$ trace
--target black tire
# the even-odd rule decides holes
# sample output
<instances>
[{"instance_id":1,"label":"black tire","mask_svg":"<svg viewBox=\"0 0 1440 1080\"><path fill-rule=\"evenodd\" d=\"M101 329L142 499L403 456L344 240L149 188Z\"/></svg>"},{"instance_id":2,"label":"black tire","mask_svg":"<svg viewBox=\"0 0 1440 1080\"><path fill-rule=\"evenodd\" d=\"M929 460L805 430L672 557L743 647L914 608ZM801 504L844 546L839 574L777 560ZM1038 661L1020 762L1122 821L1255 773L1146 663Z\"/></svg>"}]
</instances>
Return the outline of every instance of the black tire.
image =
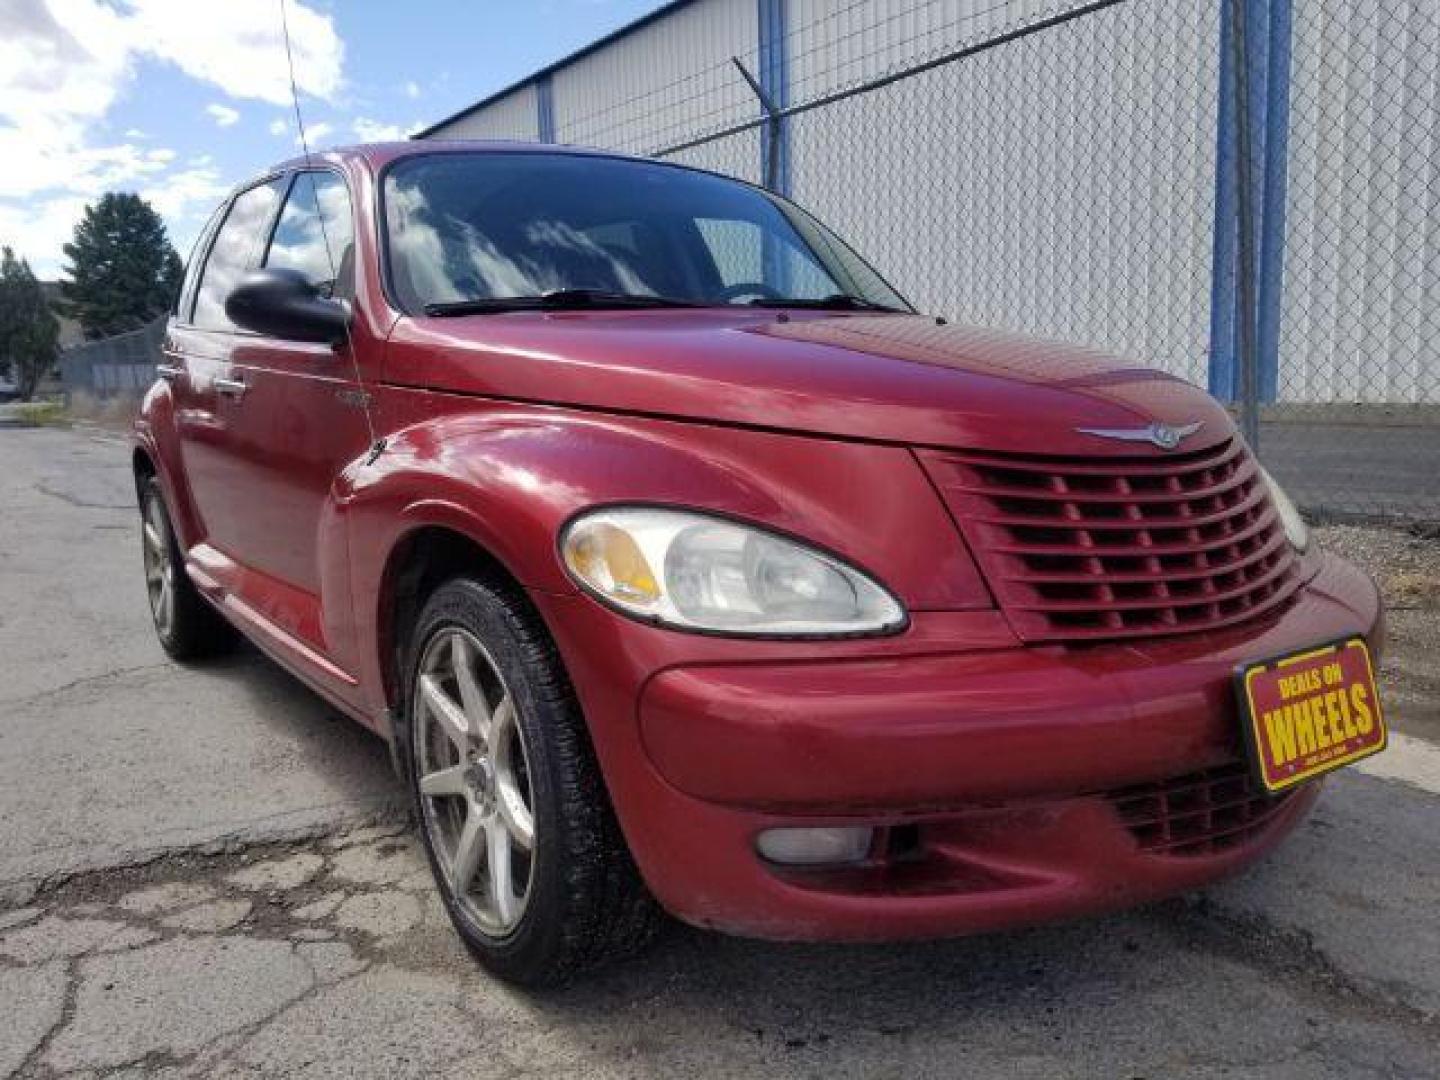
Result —
<instances>
[{"instance_id":1,"label":"black tire","mask_svg":"<svg viewBox=\"0 0 1440 1080\"><path fill-rule=\"evenodd\" d=\"M234 646L235 632L200 594L190 580L158 479L151 476L144 479L140 487L140 509L142 529L142 554L145 560L147 595L157 636L165 652L176 661L190 661L220 655ZM159 572L166 575L171 592L169 618L163 618L157 600L147 527L151 525L157 527L167 560Z\"/></svg>"},{"instance_id":2,"label":"black tire","mask_svg":"<svg viewBox=\"0 0 1440 1080\"><path fill-rule=\"evenodd\" d=\"M536 987L560 984L582 969L638 952L652 937L660 921L659 909L641 880L614 815L577 700L554 646L538 617L516 590L464 576L446 581L432 593L417 620L407 650L397 736L414 813L436 884L449 917L469 951L492 973L512 983ZM525 780L533 823L533 849L526 855L528 891L518 922L501 936L487 931L457 897L442 866L436 820L438 800L431 798L429 819L419 784L424 738L434 738L433 725L415 723L417 688L427 647L458 630L478 641L513 703L513 722L524 741Z\"/></svg>"}]
</instances>

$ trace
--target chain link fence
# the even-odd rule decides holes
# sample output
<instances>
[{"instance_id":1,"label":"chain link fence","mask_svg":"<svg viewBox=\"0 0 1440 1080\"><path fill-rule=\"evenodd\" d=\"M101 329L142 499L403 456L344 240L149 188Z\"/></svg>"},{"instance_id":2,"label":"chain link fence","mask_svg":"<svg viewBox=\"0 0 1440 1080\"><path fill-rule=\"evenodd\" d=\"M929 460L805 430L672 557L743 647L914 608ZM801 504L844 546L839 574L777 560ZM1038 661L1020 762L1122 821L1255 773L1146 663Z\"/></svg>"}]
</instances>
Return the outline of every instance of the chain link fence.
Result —
<instances>
[{"instance_id":1,"label":"chain link fence","mask_svg":"<svg viewBox=\"0 0 1440 1080\"><path fill-rule=\"evenodd\" d=\"M1310 512L1330 517L1438 520L1440 509L1440 5L1433 0L1114 0L1062 3L1027 0L787 0L784 28L766 38L761 22L776 5L690 6L674 17L715 18L702 57L657 46L648 29L602 52L604 101L570 90L564 70L546 77L556 141L586 143L696 165L776 187L848 236L920 309L960 321L1088 344L1185 378L1228 402L1264 461Z\"/></svg>"},{"instance_id":2,"label":"chain link fence","mask_svg":"<svg viewBox=\"0 0 1440 1080\"><path fill-rule=\"evenodd\" d=\"M1432 0L1295 0L1289 90L1287 198L1283 226L1283 283L1276 305L1278 360L1273 384L1262 384L1262 454L1288 480L1301 504L1364 515L1440 520L1440 4Z\"/></svg>"},{"instance_id":3,"label":"chain link fence","mask_svg":"<svg viewBox=\"0 0 1440 1080\"><path fill-rule=\"evenodd\" d=\"M140 398L155 380L166 320L162 318L140 329L71 347L60 354L59 366L62 382L67 399L79 394L102 400L118 398Z\"/></svg>"}]
</instances>

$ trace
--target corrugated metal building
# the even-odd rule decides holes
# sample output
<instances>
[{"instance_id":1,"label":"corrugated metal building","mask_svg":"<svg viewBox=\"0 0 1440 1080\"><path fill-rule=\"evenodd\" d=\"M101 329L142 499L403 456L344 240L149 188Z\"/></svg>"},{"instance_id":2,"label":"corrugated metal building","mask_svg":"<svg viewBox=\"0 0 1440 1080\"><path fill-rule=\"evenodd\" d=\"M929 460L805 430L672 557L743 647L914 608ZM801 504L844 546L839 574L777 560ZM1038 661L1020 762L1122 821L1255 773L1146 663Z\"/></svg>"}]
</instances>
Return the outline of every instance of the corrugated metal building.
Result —
<instances>
[{"instance_id":1,"label":"corrugated metal building","mask_svg":"<svg viewBox=\"0 0 1440 1080\"><path fill-rule=\"evenodd\" d=\"M785 116L777 145L774 184L845 234L921 308L973 323L1014 328L1125 353L1233 397L1237 394L1236 207L1245 194L1255 215L1262 398L1286 403L1440 403L1440 146L1440 5L1433 0L1246 0L1238 46L1230 0L680 0L427 130L421 137L534 139L654 154L760 182L770 153L757 98L731 60L739 59ZM1249 187L1238 191L1232 153L1240 137L1232 86L1244 84L1250 108L1246 135L1258 162ZM1243 81L1233 80L1237 48L1248 48Z\"/></svg>"}]
</instances>

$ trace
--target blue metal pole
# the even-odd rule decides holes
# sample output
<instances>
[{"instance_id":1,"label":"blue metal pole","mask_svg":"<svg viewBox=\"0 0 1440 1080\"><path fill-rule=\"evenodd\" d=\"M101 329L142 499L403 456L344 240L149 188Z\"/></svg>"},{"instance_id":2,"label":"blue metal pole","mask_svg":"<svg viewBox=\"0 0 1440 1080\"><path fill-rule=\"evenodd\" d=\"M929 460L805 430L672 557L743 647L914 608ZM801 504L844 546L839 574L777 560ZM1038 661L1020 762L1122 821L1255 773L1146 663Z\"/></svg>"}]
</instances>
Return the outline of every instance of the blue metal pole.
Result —
<instances>
[{"instance_id":1,"label":"blue metal pole","mask_svg":"<svg viewBox=\"0 0 1440 1080\"><path fill-rule=\"evenodd\" d=\"M787 43L785 39L787 18L787 0L758 0L759 52L758 79L763 96L772 110L783 110L789 103ZM761 175L767 187L777 194L788 195L790 190L788 139L789 135L789 119L772 114L768 123L761 128ZM765 279L782 293L789 293L788 266L778 245L768 234L762 243Z\"/></svg>"},{"instance_id":2,"label":"blue metal pole","mask_svg":"<svg viewBox=\"0 0 1440 1080\"><path fill-rule=\"evenodd\" d=\"M1255 370L1248 375L1241 366L1238 396L1254 410L1259 406L1263 362L1259 338L1262 304L1262 296L1260 283L1262 238L1265 232L1265 199L1269 126L1268 121L1271 0L1245 0L1246 14L1245 40L1247 104L1246 115L1249 121L1250 179L1248 187L1253 234L1241 243L1241 259L1249 252L1252 291L1248 311L1242 297L1238 318L1250 318L1250 362Z\"/></svg>"},{"instance_id":3,"label":"blue metal pole","mask_svg":"<svg viewBox=\"0 0 1440 1080\"><path fill-rule=\"evenodd\" d=\"M788 17L787 0L758 0L759 58L757 77L765 95L778 111L789 106L789 78L786 34ZM771 143L765 131L761 130L761 149L762 177L775 177L774 190L780 194L789 194L789 119L782 117L777 121L778 129L774 152L777 159L773 166L770 160Z\"/></svg>"},{"instance_id":4,"label":"blue metal pole","mask_svg":"<svg viewBox=\"0 0 1440 1080\"><path fill-rule=\"evenodd\" d=\"M1237 210L1236 157L1238 149L1233 42L1234 28L1230 4L1221 0L1221 15L1216 147L1215 196L1212 253L1211 316L1208 391L1220 401L1233 401L1236 396L1236 284Z\"/></svg>"},{"instance_id":5,"label":"blue metal pole","mask_svg":"<svg viewBox=\"0 0 1440 1080\"><path fill-rule=\"evenodd\" d=\"M537 133L539 141L553 144L556 140L552 82L549 76L544 76L535 85L537 113Z\"/></svg>"},{"instance_id":6,"label":"blue metal pole","mask_svg":"<svg viewBox=\"0 0 1440 1080\"><path fill-rule=\"evenodd\" d=\"M1288 183L1289 104L1292 42L1292 0L1269 0L1265 95L1264 187L1261 219L1257 349L1261 402L1275 402L1278 392L1279 336L1282 307Z\"/></svg>"}]
</instances>

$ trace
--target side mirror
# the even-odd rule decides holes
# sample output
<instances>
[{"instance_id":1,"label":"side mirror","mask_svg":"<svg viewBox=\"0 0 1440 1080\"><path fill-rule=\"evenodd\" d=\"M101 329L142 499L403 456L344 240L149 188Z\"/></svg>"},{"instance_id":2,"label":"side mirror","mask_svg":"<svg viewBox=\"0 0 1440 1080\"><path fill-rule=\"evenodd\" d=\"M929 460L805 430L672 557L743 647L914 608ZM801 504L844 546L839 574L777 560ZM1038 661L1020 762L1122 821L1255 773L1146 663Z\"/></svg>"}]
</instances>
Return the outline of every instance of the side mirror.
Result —
<instances>
[{"instance_id":1,"label":"side mirror","mask_svg":"<svg viewBox=\"0 0 1440 1080\"><path fill-rule=\"evenodd\" d=\"M345 303L323 297L300 271L282 268L267 268L249 271L231 292L225 302L226 314L235 325L269 336L290 340L335 344L345 340L350 317L349 308Z\"/></svg>"}]
</instances>

